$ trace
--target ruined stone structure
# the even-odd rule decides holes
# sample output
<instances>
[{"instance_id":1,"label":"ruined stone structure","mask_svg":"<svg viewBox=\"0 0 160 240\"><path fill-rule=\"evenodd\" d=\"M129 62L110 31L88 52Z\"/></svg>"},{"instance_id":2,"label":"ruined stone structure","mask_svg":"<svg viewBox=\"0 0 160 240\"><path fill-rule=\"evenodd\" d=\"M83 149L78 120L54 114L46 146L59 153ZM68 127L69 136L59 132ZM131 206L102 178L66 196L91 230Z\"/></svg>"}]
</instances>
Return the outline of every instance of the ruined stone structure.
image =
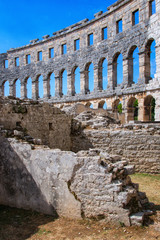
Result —
<instances>
[{"instance_id":1,"label":"ruined stone structure","mask_svg":"<svg viewBox=\"0 0 160 240\"><path fill-rule=\"evenodd\" d=\"M93 103L93 108L101 108L106 101L108 111L117 111L117 106L121 100L125 121L126 122L134 119L134 111L133 104L136 98L138 101L138 120L143 121L147 121L151 120L151 102L154 97L156 103L155 110L155 120L160 120L160 99L159 95L160 83L160 28L159 24L160 16L160 0L119 0L108 8L108 11L104 13L100 12L95 14L95 18L89 21L86 19L64 29L54 33L51 37L47 35L40 41L36 39L30 42L30 44L16 49L11 49L5 53L0 55L0 95L4 96L4 90L5 82L9 80L10 92L10 96L16 96L16 83L18 78L21 83L21 98L27 98L27 83L29 76L32 80L32 99L39 99L39 76L43 75L43 88L44 94L41 100L51 102L62 105L77 102L89 105ZM139 78L137 84L133 80L133 52L137 46L139 50ZM156 74L151 79L150 66L150 62L151 44L155 39L156 45ZM120 53L123 55L123 81L119 84L117 81L117 60ZM103 62L106 58L108 62L108 84L107 89L103 89L102 72ZM77 94L75 91L75 71L78 66L80 69L80 80L81 92ZM94 89L92 92L89 85L89 67L92 62L94 66ZM53 72L55 76L55 96L51 95L50 77ZM63 71L67 69L67 93L65 96L63 90ZM135 12L139 13L138 23L135 22ZM122 19L123 30L119 30L119 23ZM154 1L156 6L156 12L152 11ZM108 33L108 37L104 36L107 27ZM8 59L8 69L5 64ZM93 36L93 45L91 40Z\"/></svg>"},{"instance_id":2,"label":"ruined stone structure","mask_svg":"<svg viewBox=\"0 0 160 240\"><path fill-rule=\"evenodd\" d=\"M154 0L120 0L108 8L108 12L95 14L95 19L88 21L87 19L55 33L53 37L44 36L42 41L33 40L29 45L15 49L11 49L6 53L0 55L0 112L0 204L40 211L45 213L76 218L88 217L103 218L117 223L121 222L128 226L134 224L142 224L145 217L153 213L148 210L148 200L145 194L138 191L138 185L131 182L129 175L134 172L134 164L137 172L160 173L160 123L132 123L121 125L119 119L124 123L134 119L134 101L138 99L138 121L151 121L152 102L155 98L155 120L160 120L160 98L159 94L160 84L160 32L159 28L160 10L160 0L156 0L156 14L152 10ZM139 63L140 75L137 84L133 80L133 53L137 46L139 50ZM151 44L155 39L156 45L156 75L151 79L150 68ZM117 60L120 52L123 56L123 81L119 84L117 80ZM108 89L103 89L102 74L103 63L106 58L108 62ZM75 90L75 71L78 66L80 70L80 78L81 92L77 94ZM94 66L94 90L90 91L89 74L89 67L92 62ZM39 76L43 75L43 86L44 94L43 98L39 98ZM51 85L50 77L53 72L55 76L55 97L51 96ZM21 99L16 98L16 84L19 79L21 83ZM67 95L63 93L64 87L63 70L67 70ZM28 78L32 78L32 100L28 98ZM10 96L4 99L5 85L9 81ZM117 106L121 100L123 115L117 117ZM136 24L135 15L138 11L139 15L139 23ZM119 31L119 22L123 22L123 32ZM105 102L107 103L108 111L102 109ZM106 27L108 31L108 36L105 40ZM92 103L94 109L88 108ZM92 36L94 41L91 45ZM5 64L8 59L9 65Z\"/></svg>"}]
</instances>

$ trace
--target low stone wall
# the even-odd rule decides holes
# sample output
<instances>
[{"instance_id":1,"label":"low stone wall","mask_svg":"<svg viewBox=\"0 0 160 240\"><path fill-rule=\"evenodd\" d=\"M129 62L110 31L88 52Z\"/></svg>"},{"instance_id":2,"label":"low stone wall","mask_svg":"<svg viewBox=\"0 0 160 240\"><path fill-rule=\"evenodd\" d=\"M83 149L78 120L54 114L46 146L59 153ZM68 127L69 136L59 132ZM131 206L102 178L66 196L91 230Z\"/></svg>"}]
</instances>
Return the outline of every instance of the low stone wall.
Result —
<instances>
[{"instance_id":1,"label":"low stone wall","mask_svg":"<svg viewBox=\"0 0 160 240\"><path fill-rule=\"evenodd\" d=\"M84 128L84 121L82 124L84 129L73 136L72 137L72 150L76 152L82 149L86 149L92 148L103 149L107 151L108 153L113 154L119 155L123 160L127 160L131 164L135 165L136 171L140 172L149 173L155 173L160 174L160 124L130 124L122 126L120 125L109 125L104 128L103 126L97 127L94 120L94 123L86 126ZM81 123L77 122L76 126Z\"/></svg>"},{"instance_id":2,"label":"low stone wall","mask_svg":"<svg viewBox=\"0 0 160 240\"><path fill-rule=\"evenodd\" d=\"M115 223L123 222L126 226L133 224L142 224L145 216L150 212L144 210L148 203L148 201L144 193L139 192L136 184L133 184L128 174L133 173L133 166L126 166L126 162L121 161L113 156L109 156L106 152L96 151L82 151L76 154L72 152L63 152L59 150L53 150L40 146L32 150L31 145L11 138L8 139L1 136L0 139L0 204L3 204L20 208L32 209L49 214L79 219L83 217L91 217L104 218Z\"/></svg>"},{"instance_id":3,"label":"low stone wall","mask_svg":"<svg viewBox=\"0 0 160 240\"><path fill-rule=\"evenodd\" d=\"M52 148L59 148L62 150L70 150L71 146L70 131L71 133L71 116L68 115L60 110L61 109L56 108L51 104L45 103L41 103L34 101L23 101L16 99L4 99L0 98L0 125L3 125L5 129L9 129L11 130L15 129L24 131L33 138L40 139L42 143Z\"/></svg>"}]
</instances>

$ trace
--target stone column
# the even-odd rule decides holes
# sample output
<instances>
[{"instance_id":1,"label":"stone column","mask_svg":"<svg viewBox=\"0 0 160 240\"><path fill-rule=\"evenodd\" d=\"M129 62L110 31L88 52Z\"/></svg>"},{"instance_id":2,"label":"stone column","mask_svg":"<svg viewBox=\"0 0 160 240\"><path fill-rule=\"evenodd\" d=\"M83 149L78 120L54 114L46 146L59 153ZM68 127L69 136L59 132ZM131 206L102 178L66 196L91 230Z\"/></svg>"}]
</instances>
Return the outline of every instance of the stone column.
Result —
<instances>
[{"instance_id":1,"label":"stone column","mask_svg":"<svg viewBox=\"0 0 160 240\"><path fill-rule=\"evenodd\" d=\"M74 80L75 82L75 74L68 74L67 77L67 94L68 96L72 96L75 95L75 91L74 88L75 90L74 84L75 86Z\"/></svg>"},{"instance_id":2,"label":"stone column","mask_svg":"<svg viewBox=\"0 0 160 240\"><path fill-rule=\"evenodd\" d=\"M49 81L47 77L43 79L43 97L44 99L48 99L50 97L50 93L49 89L50 91L49 86Z\"/></svg>"},{"instance_id":3,"label":"stone column","mask_svg":"<svg viewBox=\"0 0 160 240\"><path fill-rule=\"evenodd\" d=\"M155 52L156 50L156 78L159 78L160 80L160 45L155 47L156 48Z\"/></svg>"},{"instance_id":4,"label":"stone column","mask_svg":"<svg viewBox=\"0 0 160 240\"><path fill-rule=\"evenodd\" d=\"M128 60L129 62L128 58L124 58L126 59L123 59L123 84L122 82L123 86L126 86L127 87L129 83L129 71Z\"/></svg>"},{"instance_id":5,"label":"stone column","mask_svg":"<svg viewBox=\"0 0 160 240\"><path fill-rule=\"evenodd\" d=\"M142 98L138 99L138 121L144 121L144 100L145 99Z\"/></svg>"},{"instance_id":6,"label":"stone column","mask_svg":"<svg viewBox=\"0 0 160 240\"><path fill-rule=\"evenodd\" d=\"M26 86L26 82L22 81L21 84L21 99L23 99L27 98L27 91Z\"/></svg>"},{"instance_id":7,"label":"stone column","mask_svg":"<svg viewBox=\"0 0 160 240\"><path fill-rule=\"evenodd\" d=\"M158 91L156 95L158 96L155 96L155 103L156 101L155 110L155 121L160 121L160 99Z\"/></svg>"},{"instance_id":8,"label":"stone column","mask_svg":"<svg viewBox=\"0 0 160 240\"><path fill-rule=\"evenodd\" d=\"M95 65L94 68L94 92L96 92L103 89L102 88L101 86L100 88L100 81L102 82L102 77L101 75L101 79L98 78L100 77L99 74L100 76L99 71L98 65Z\"/></svg>"},{"instance_id":9,"label":"stone column","mask_svg":"<svg viewBox=\"0 0 160 240\"><path fill-rule=\"evenodd\" d=\"M80 81L81 93L82 95L86 94L86 72L89 72L87 71L80 71Z\"/></svg>"},{"instance_id":10,"label":"stone column","mask_svg":"<svg viewBox=\"0 0 160 240\"><path fill-rule=\"evenodd\" d=\"M11 83L9 83L9 96L15 97L15 84Z\"/></svg>"},{"instance_id":11,"label":"stone column","mask_svg":"<svg viewBox=\"0 0 160 240\"><path fill-rule=\"evenodd\" d=\"M143 52L140 52L139 55L139 76L138 83L141 84L145 84L146 81L145 76L145 54L147 53Z\"/></svg>"},{"instance_id":12,"label":"stone column","mask_svg":"<svg viewBox=\"0 0 160 240\"><path fill-rule=\"evenodd\" d=\"M55 75L55 97L59 98L62 97L62 76L59 76L59 74L57 75Z\"/></svg>"},{"instance_id":13,"label":"stone column","mask_svg":"<svg viewBox=\"0 0 160 240\"><path fill-rule=\"evenodd\" d=\"M32 79L32 97L35 101L36 100L38 99L38 80L36 79Z\"/></svg>"},{"instance_id":14,"label":"stone column","mask_svg":"<svg viewBox=\"0 0 160 240\"><path fill-rule=\"evenodd\" d=\"M0 87L0 96L4 96L4 85L3 83Z\"/></svg>"},{"instance_id":15,"label":"stone column","mask_svg":"<svg viewBox=\"0 0 160 240\"><path fill-rule=\"evenodd\" d=\"M113 82L113 64L110 62L108 62L108 87L107 88L111 90L113 90L113 85L114 87Z\"/></svg>"}]
</instances>

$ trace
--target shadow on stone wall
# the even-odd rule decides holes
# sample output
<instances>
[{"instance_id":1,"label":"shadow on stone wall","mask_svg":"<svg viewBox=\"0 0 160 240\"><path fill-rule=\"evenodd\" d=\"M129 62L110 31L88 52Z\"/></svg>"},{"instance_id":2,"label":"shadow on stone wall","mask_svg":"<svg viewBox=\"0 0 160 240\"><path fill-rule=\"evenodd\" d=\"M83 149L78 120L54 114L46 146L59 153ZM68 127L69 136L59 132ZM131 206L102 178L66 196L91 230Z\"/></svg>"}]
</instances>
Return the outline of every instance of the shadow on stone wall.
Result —
<instances>
[{"instance_id":1,"label":"shadow on stone wall","mask_svg":"<svg viewBox=\"0 0 160 240\"><path fill-rule=\"evenodd\" d=\"M12 207L16 207L26 209L31 209L48 214L52 214L55 218L58 216L56 211L53 206L48 203L45 197L42 193L39 187L36 183L31 174L26 167L20 158L11 146L8 139L0 138L0 205L7 205ZM24 158L24 156L21 157Z\"/></svg>"}]
</instances>

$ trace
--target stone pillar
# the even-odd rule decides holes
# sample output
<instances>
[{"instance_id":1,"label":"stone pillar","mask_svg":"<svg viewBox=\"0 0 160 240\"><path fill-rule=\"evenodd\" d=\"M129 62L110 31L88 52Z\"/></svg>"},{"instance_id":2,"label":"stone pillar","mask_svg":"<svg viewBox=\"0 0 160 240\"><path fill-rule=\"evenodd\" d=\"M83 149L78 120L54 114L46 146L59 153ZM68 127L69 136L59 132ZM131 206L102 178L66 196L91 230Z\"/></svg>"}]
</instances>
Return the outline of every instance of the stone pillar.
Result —
<instances>
[{"instance_id":1,"label":"stone pillar","mask_svg":"<svg viewBox=\"0 0 160 240\"><path fill-rule=\"evenodd\" d=\"M110 64L108 61L108 87L107 88L111 90L113 90L113 65L110 61Z\"/></svg>"},{"instance_id":2,"label":"stone pillar","mask_svg":"<svg viewBox=\"0 0 160 240\"><path fill-rule=\"evenodd\" d=\"M81 93L82 95L86 94L87 90L86 92L86 72L88 73L88 71L82 71L80 73L80 81Z\"/></svg>"},{"instance_id":3,"label":"stone pillar","mask_svg":"<svg viewBox=\"0 0 160 240\"><path fill-rule=\"evenodd\" d=\"M44 99L48 99L50 96L49 82L49 80L47 77L43 79L43 97Z\"/></svg>"},{"instance_id":4,"label":"stone pillar","mask_svg":"<svg viewBox=\"0 0 160 240\"><path fill-rule=\"evenodd\" d=\"M142 98L138 99L138 121L144 121L144 100L145 99Z\"/></svg>"},{"instance_id":5,"label":"stone pillar","mask_svg":"<svg viewBox=\"0 0 160 240\"><path fill-rule=\"evenodd\" d=\"M9 83L9 96L15 97L15 84L11 83Z\"/></svg>"},{"instance_id":6,"label":"stone pillar","mask_svg":"<svg viewBox=\"0 0 160 240\"><path fill-rule=\"evenodd\" d=\"M155 106L155 121L160 121L160 100L159 93L157 93L157 96L155 98L156 105Z\"/></svg>"},{"instance_id":7,"label":"stone pillar","mask_svg":"<svg viewBox=\"0 0 160 240\"><path fill-rule=\"evenodd\" d=\"M98 73L100 73L100 68L99 70L98 65L97 65L95 66L94 67L94 92L96 92L103 89L102 88L101 86L100 88L100 82L102 82L102 76L103 75ZM100 75L101 75L101 79L100 76ZM102 67L101 68L102 70Z\"/></svg>"},{"instance_id":8,"label":"stone pillar","mask_svg":"<svg viewBox=\"0 0 160 240\"><path fill-rule=\"evenodd\" d=\"M129 83L129 69L128 62L128 58L124 58L126 59L123 59L123 84L122 82L123 86L126 86L127 87Z\"/></svg>"},{"instance_id":9,"label":"stone pillar","mask_svg":"<svg viewBox=\"0 0 160 240\"><path fill-rule=\"evenodd\" d=\"M4 96L4 85L3 83L0 87L0 96Z\"/></svg>"},{"instance_id":10,"label":"stone pillar","mask_svg":"<svg viewBox=\"0 0 160 240\"><path fill-rule=\"evenodd\" d=\"M62 97L62 76L56 75L55 76L55 97L59 98Z\"/></svg>"},{"instance_id":11,"label":"stone pillar","mask_svg":"<svg viewBox=\"0 0 160 240\"><path fill-rule=\"evenodd\" d=\"M139 76L138 83L141 84L145 84L146 81L145 76L145 52L140 52L139 55Z\"/></svg>"},{"instance_id":12,"label":"stone pillar","mask_svg":"<svg viewBox=\"0 0 160 240\"><path fill-rule=\"evenodd\" d=\"M156 50L156 78L158 78L160 83L160 44L159 46L154 47L156 48L155 52Z\"/></svg>"},{"instance_id":13,"label":"stone pillar","mask_svg":"<svg viewBox=\"0 0 160 240\"><path fill-rule=\"evenodd\" d=\"M23 99L27 98L27 91L26 86L26 82L22 81L21 84L21 99Z\"/></svg>"},{"instance_id":14,"label":"stone pillar","mask_svg":"<svg viewBox=\"0 0 160 240\"><path fill-rule=\"evenodd\" d=\"M75 95L75 86L74 88L75 84L75 74L68 74L67 77L67 94L68 96L72 96Z\"/></svg>"},{"instance_id":15,"label":"stone pillar","mask_svg":"<svg viewBox=\"0 0 160 240\"><path fill-rule=\"evenodd\" d=\"M32 79L32 97L35 101L36 100L38 99L38 80L36 79Z\"/></svg>"}]
</instances>

